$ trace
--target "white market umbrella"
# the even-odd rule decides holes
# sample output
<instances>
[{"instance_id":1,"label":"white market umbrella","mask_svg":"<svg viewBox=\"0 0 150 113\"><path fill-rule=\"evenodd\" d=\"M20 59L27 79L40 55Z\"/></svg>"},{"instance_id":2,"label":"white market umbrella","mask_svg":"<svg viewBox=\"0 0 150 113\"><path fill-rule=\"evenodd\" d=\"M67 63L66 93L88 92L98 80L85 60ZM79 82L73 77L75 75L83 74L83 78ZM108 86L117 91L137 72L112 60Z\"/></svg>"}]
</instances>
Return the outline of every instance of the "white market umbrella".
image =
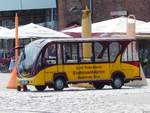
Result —
<instances>
[{"instance_id":1,"label":"white market umbrella","mask_svg":"<svg viewBox=\"0 0 150 113\"><path fill-rule=\"evenodd\" d=\"M134 20L132 19L127 20L129 19L126 17L117 17L119 18L110 19L108 20L95 23L92 24L92 33L126 33L127 31L127 21L132 21ZM74 28L62 31L62 32L67 34L72 33L81 33L82 29L81 27L77 27L75 28ZM146 23L146 22L138 20L136 20L136 26L138 26L142 24Z\"/></svg>"},{"instance_id":2,"label":"white market umbrella","mask_svg":"<svg viewBox=\"0 0 150 113\"><path fill-rule=\"evenodd\" d=\"M11 30L7 28L0 26L0 39L7 39L7 37L5 37L6 35L10 33Z\"/></svg>"},{"instance_id":3,"label":"white market umbrella","mask_svg":"<svg viewBox=\"0 0 150 113\"><path fill-rule=\"evenodd\" d=\"M31 23L26 25L21 26L18 28L19 34L23 35L24 34L29 37L34 38L45 38L48 37L46 38L51 37L72 37L70 36L65 34L51 29L35 24ZM11 32L15 33L15 29L12 29Z\"/></svg>"},{"instance_id":4,"label":"white market umbrella","mask_svg":"<svg viewBox=\"0 0 150 113\"><path fill-rule=\"evenodd\" d=\"M0 26L0 34L5 31L10 31L10 29Z\"/></svg>"},{"instance_id":5,"label":"white market umbrella","mask_svg":"<svg viewBox=\"0 0 150 113\"><path fill-rule=\"evenodd\" d=\"M10 29L3 27L0 26L0 39L15 39L15 28L13 32L11 29ZM29 38L29 36L28 35L23 33L19 33L19 38Z\"/></svg>"},{"instance_id":6,"label":"white market umbrella","mask_svg":"<svg viewBox=\"0 0 150 113\"><path fill-rule=\"evenodd\" d=\"M0 32L0 38L3 39L15 39L15 32L14 32L10 30L8 31L6 31ZM31 38L27 35L28 34L20 33L18 34L19 38L20 39Z\"/></svg>"},{"instance_id":7,"label":"white market umbrella","mask_svg":"<svg viewBox=\"0 0 150 113\"><path fill-rule=\"evenodd\" d=\"M135 20L130 18L129 19L126 17L120 17L118 18L112 19L96 23L95 23L92 25L93 29L92 27L93 32L97 32L108 33L127 33L127 22L130 21L128 22L133 21ZM138 26L145 23L144 21L136 20L135 23L136 21L135 25Z\"/></svg>"},{"instance_id":8,"label":"white market umbrella","mask_svg":"<svg viewBox=\"0 0 150 113\"><path fill-rule=\"evenodd\" d=\"M150 34L150 22L148 22L146 23L141 25L137 27L137 33L140 34Z\"/></svg>"}]
</instances>

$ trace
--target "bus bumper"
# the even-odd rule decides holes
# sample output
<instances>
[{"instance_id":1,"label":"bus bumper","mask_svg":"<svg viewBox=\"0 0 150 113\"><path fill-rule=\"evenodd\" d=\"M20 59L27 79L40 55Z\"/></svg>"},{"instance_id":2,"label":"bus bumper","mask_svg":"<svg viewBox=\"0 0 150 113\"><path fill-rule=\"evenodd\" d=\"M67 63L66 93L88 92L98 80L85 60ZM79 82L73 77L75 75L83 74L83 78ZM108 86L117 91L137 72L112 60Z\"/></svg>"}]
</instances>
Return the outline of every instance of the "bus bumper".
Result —
<instances>
[{"instance_id":1,"label":"bus bumper","mask_svg":"<svg viewBox=\"0 0 150 113\"><path fill-rule=\"evenodd\" d=\"M22 85L28 85L29 83L29 81L27 80L19 80L19 84Z\"/></svg>"}]
</instances>

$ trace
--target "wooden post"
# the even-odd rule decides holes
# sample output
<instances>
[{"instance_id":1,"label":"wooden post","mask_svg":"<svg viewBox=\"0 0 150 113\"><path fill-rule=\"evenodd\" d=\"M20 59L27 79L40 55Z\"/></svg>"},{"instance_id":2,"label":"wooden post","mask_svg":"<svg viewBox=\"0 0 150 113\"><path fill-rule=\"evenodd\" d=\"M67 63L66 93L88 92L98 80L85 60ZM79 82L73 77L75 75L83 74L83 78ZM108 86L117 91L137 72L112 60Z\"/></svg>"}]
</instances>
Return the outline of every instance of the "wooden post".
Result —
<instances>
[{"instance_id":1,"label":"wooden post","mask_svg":"<svg viewBox=\"0 0 150 113\"><path fill-rule=\"evenodd\" d=\"M91 13L89 9L88 8L87 6L86 9L82 11L82 38L91 38L92 37L91 28ZM83 45L83 57L86 58L90 58L91 56L92 49L91 44L87 43L86 43L84 44Z\"/></svg>"}]
</instances>

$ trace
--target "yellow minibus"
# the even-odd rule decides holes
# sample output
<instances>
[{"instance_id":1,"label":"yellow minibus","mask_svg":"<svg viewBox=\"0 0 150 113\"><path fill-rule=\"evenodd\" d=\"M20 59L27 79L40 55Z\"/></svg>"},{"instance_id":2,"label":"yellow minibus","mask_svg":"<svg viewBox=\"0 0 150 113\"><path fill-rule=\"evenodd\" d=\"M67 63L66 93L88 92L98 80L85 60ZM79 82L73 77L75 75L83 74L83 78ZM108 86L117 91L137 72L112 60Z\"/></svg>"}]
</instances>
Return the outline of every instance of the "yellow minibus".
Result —
<instances>
[{"instance_id":1,"label":"yellow minibus","mask_svg":"<svg viewBox=\"0 0 150 113\"><path fill-rule=\"evenodd\" d=\"M93 85L97 89L102 89L106 85L111 85L113 89L119 89L126 83L130 81L137 80L142 80L140 73L140 63L138 57L138 51L136 41L134 38L116 37L103 37L101 38L73 38L51 39L42 39L36 40L27 45L22 51L19 57L19 62L17 68L18 73L17 76L17 85L18 83L17 90L19 91L22 89L27 91L27 85L31 85L35 87L38 91L45 91L46 87L53 88L57 91L63 90L66 87L68 87L68 84L89 83ZM84 45L89 45L88 49L84 50L86 46Z\"/></svg>"}]
</instances>

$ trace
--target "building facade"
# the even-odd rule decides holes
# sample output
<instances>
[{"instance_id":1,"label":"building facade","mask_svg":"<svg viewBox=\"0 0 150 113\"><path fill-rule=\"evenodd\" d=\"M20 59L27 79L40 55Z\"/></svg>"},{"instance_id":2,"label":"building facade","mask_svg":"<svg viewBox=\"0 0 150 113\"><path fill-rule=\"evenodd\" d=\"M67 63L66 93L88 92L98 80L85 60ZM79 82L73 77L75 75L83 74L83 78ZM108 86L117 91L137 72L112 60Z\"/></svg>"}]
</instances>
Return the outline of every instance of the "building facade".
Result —
<instances>
[{"instance_id":1,"label":"building facade","mask_svg":"<svg viewBox=\"0 0 150 113\"><path fill-rule=\"evenodd\" d=\"M56 0L0 0L0 26L3 26L9 28L13 28L15 24L15 20L14 19L16 12L18 13L19 17L19 25L22 25L27 24L32 22L35 23L40 24L44 26L52 28L56 28L57 20L57 15L56 11L57 7L56 4Z\"/></svg>"},{"instance_id":2,"label":"building facade","mask_svg":"<svg viewBox=\"0 0 150 113\"><path fill-rule=\"evenodd\" d=\"M92 21L93 23L116 17L117 16L122 16L122 15L126 16L129 14L134 14L138 20L150 21L150 14L149 16L150 10L150 0L57 0L58 7L59 23L59 29L62 29L66 27L70 26L74 24L81 24L81 10L85 8L86 4L91 10L92 14Z\"/></svg>"},{"instance_id":3,"label":"building facade","mask_svg":"<svg viewBox=\"0 0 150 113\"><path fill-rule=\"evenodd\" d=\"M56 29L60 29L60 30L66 27L76 24L80 25L81 23L81 10L85 8L86 4L91 10L92 14L92 23L97 22L115 17L115 16L119 16L123 15L127 16L129 14L133 14L137 17L136 18L141 20L150 21L150 14L149 16L150 8L150 0L140 0L0 0L0 26L3 26L9 28L13 28L14 26L14 17L16 12L18 13L19 17L19 24L22 25L27 24L33 22L33 23L37 23L50 28Z\"/></svg>"}]
</instances>

